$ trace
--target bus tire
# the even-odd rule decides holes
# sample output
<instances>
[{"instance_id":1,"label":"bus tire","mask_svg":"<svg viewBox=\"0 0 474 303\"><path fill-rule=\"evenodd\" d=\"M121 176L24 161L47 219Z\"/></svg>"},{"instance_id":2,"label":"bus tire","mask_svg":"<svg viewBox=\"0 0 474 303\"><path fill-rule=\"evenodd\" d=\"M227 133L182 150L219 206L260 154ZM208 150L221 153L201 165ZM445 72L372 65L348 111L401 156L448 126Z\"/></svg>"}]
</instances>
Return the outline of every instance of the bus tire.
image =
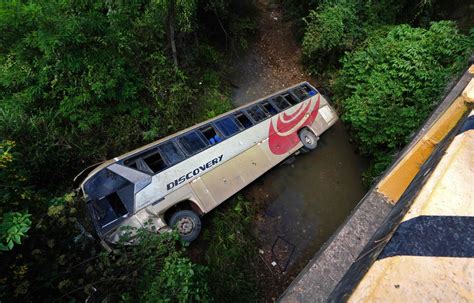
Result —
<instances>
[{"instance_id":1,"label":"bus tire","mask_svg":"<svg viewBox=\"0 0 474 303\"><path fill-rule=\"evenodd\" d=\"M169 224L172 228L177 230L180 235L182 240L186 242L191 242L198 238L201 230L201 221L199 216L194 212L190 210L181 210L176 212L170 217Z\"/></svg>"},{"instance_id":2,"label":"bus tire","mask_svg":"<svg viewBox=\"0 0 474 303\"><path fill-rule=\"evenodd\" d=\"M314 150L317 146L318 137L312 132L309 130L305 128L306 129L302 129L299 133L299 136L300 140L305 148L309 150Z\"/></svg>"}]
</instances>

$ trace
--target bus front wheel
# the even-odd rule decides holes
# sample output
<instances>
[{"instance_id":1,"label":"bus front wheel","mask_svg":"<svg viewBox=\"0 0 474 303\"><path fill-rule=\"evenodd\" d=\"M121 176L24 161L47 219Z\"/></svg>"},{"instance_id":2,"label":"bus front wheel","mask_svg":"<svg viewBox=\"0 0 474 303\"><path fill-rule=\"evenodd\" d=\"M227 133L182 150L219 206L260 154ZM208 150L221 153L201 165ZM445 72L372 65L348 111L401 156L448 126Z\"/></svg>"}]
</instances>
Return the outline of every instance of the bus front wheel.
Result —
<instances>
[{"instance_id":1,"label":"bus front wheel","mask_svg":"<svg viewBox=\"0 0 474 303\"><path fill-rule=\"evenodd\" d=\"M194 241L199 236L201 229L201 221L199 216L194 212L190 210L180 210L173 214L170 219L169 224L172 228L177 230L181 237L183 241L190 242Z\"/></svg>"},{"instance_id":2,"label":"bus front wheel","mask_svg":"<svg viewBox=\"0 0 474 303\"><path fill-rule=\"evenodd\" d=\"M304 147L305 148L309 150L312 150L316 148L317 146L318 137L312 132L311 131L307 129L300 130L299 137Z\"/></svg>"}]
</instances>

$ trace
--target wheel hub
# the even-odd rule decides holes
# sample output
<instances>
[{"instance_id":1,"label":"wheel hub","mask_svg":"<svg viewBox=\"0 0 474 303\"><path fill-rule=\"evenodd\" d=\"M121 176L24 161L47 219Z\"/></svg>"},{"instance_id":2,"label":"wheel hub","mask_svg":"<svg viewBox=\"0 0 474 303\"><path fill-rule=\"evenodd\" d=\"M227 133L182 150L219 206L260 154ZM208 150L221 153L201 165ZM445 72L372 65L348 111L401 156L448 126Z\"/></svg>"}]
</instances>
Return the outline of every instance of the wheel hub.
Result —
<instances>
[{"instance_id":1,"label":"wheel hub","mask_svg":"<svg viewBox=\"0 0 474 303\"><path fill-rule=\"evenodd\" d=\"M194 225L193 220L189 217L184 217L179 219L176 225L179 233L182 235L185 235L190 233L194 229Z\"/></svg>"}]
</instances>

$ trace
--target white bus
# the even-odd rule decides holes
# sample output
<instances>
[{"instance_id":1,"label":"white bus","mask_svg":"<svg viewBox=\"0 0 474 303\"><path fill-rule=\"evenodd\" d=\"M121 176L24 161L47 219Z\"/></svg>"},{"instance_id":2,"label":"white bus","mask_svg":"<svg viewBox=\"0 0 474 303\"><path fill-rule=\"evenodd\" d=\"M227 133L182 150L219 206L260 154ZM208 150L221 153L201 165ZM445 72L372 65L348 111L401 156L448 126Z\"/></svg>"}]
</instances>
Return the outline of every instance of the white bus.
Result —
<instances>
[{"instance_id":1,"label":"white bus","mask_svg":"<svg viewBox=\"0 0 474 303\"><path fill-rule=\"evenodd\" d=\"M175 227L185 241L192 241L199 235L201 227L200 217L207 213L277 164L301 148L314 149L321 134L337 121L337 116L334 110L317 90L308 83L304 82L248 104L125 154L105 162L90 172L81 185L81 189L87 202L87 207L99 237L109 243L116 243L124 232L121 226L140 228L151 223L151 229L160 232L168 230L170 226Z\"/></svg>"}]
</instances>

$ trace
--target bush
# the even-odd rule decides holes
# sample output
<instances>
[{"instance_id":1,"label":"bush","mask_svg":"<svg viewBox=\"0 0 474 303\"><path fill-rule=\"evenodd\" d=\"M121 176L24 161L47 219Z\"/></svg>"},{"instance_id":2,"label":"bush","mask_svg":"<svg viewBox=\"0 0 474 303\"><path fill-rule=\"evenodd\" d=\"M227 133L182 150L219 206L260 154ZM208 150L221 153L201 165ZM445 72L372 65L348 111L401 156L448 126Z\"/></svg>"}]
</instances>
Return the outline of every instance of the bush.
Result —
<instances>
[{"instance_id":1,"label":"bush","mask_svg":"<svg viewBox=\"0 0 474 303\"><path fill-rule=\"evenodd\" d=\"M176 254L172 254L164 259L163 269L155 276L149 277L152 281L145 291L145 293L140 297L140 301L149 303L158 302L209 302L210 300L208 288L205 275L207 269L201 266L194 264L186 257L180 257ZM141 279L146 281L146 277Z\"/></svg>"},{"instance_id":2,"label":"bush","mask_svg":"<svg viewBox=\"0 0 474 303\"><path fill-rule=\"evenodd\" d=\"M0 280L0 299L7 301L33 302L38 297L45 301L62 301L79 302L87 300L98 302L108 301L115 302L187 302L210 301L205 275L208 270L203 266L192 263L184 254L184 246L180 244L179 236L176 232L160 234L153 233L143 229L137 231L137 246L115 245L113 253L107 253L98 244L83 228L79 221L84 214L79 211L81 200L71 194L51 200L47 214L33 225L29 233L30 237L22 245L14 247L15 255L2 255L2 276Z\"/></svg>"},{"instance_id":3,"label":"bush","mask_svg":"<svg viewBox=\"0 0 474 303\"><path fill-rule=\"evenodd\" d=\"M375 159L371 172L372 176L381 172L394 154L407 143L409 137L421 124L436 105L449 78L464 66L466 56L473 46L473 37L467 37L459 33L453 23L445 21L432 24L429 29L413 28L407 25L394 26L387 31L374 33L360 49L349 54L342 60L343 66L334 85L335 98L342 111L342 120L349 125L361 152Z\"/></svg>"},{"instance_id":4,"label":"bush","mask_svg":"<svg viewBox=\"0 0 474 303\"><path fill-rule=\"evenodd\" d=\"M342 51L350 48L354 44L354 40L360 30L356 23L357 21L355 14L356 10L355 4L348 2L343 2L332 5L324 5L317 11L312 10L309 15L305 20L307 26L302 45L305 55L313 58L314 61L322 60L331 54L336 55Z\"/></svg>"},{"instance_id":5,"label":"bush","mask_svg":"<svg viewBox=\"0 0 474 303\"><path fill-rule=\"evenodd\" d=\"M314 73L318 71L329 69L338 64L338 61L345 51L352 50L368 36L370 32L383 26L394 22L402 11L406 13L403 9L405 1L386 0L380 1L344 0L325 0L315 9L309 11L308 17L304 18L306 25L302 46L304 54L310 66L310 71Z\"/></svg>"}]
</instances>

